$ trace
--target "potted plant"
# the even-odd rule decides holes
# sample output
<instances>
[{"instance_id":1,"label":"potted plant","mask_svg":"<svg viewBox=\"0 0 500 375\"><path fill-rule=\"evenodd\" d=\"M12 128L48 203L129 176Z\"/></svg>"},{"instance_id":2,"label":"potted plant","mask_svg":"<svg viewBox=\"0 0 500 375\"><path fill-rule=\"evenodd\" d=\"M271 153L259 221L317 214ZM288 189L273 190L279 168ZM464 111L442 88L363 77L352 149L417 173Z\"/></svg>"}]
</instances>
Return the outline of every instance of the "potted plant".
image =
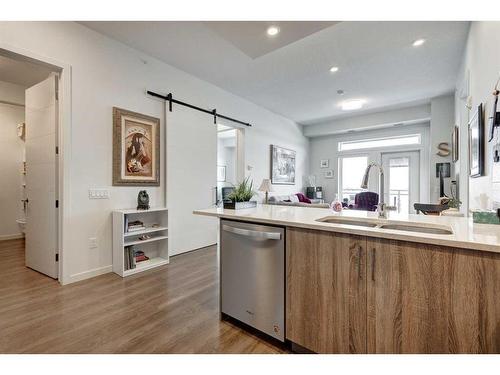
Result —
<instances>
[{"instance_id":1,"label":"potted plant","mask_svg":"<svg viewBox=\"0 0 500 375\"><path fill-rule=\"evenodd\" d=\"M234 191L229 194L226 201L223 202L224 208L231 209L236 209L249 208L256 207L257 203L258 202L249 200L255 195L255 191L253 189L253 181L250 180L250 177L247 177L241 182L234 186Z\"/></svg>"}]
</instances>

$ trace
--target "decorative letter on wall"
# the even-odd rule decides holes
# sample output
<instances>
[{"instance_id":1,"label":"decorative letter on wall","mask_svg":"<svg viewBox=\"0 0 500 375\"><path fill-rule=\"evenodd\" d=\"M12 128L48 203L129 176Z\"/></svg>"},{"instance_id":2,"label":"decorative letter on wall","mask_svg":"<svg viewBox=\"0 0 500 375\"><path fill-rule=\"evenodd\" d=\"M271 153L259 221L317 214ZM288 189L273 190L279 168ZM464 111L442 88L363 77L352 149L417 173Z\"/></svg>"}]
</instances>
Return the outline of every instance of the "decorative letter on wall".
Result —
<instances>
[{"instance_id":1,"label":"decorative letter on wall","mask_svg":"<svg viewBox=\"0 0 500 375\"><path fill-rule=\"evenodd\" d=\"M442 142L438 144L437 149L438 147L438 152L436 153L438 156L445 157L450 155L450 148L448 143L446 142Z\"/></svg>"}]
</instances>

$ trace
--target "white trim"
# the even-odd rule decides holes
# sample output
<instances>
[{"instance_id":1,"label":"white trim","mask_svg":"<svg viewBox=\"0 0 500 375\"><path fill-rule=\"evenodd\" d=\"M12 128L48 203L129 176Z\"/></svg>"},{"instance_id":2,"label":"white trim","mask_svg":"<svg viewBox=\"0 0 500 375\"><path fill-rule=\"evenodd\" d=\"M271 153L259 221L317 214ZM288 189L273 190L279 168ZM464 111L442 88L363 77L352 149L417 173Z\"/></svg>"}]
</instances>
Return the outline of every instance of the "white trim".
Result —
<instances>
[{"instance_id":1,"label":"white trim","mask_svg":"<svg viewBox=\"0 0 500 375\"><path fill-rule=\"evenodd\" d=\"M96 268L79 273L71 275L67 278L65 280L63 284L64 285L80 281L98 276L108 273L112 273L112 265Z\"/></svg>"},{"instance_id":2,"label":"white trim","mask_svg":"<svg viewBox=\"0 0 500 375\"><path fill-rule=\"evenodd\" d=\"M71 282L72 276L66 276L63 271L70 268L64 256L64 249L70 248L69 237L64 231L69 229L70 207L70 202L71 138L72 123L71 122L71 65L15 46L0 42L0 52L12 55L18 55L43 64L50 65L54 68L58 68L60 78L59 85L58 136L59 156L58 171L59 175L58 182L59 201L58 224L58 247L59 261L58 280L63 285Z\"/></svg>"},{"instance_id":3,"label":"white trim","mask_svg":"<svg viewBox=\"0 0 500 375\"><path fill-rule=\"evenodd\" d=\"M17 233L19 234L1 235L0 236L0 241L12 240L16 239L20 239L24 238L24 234L22 233Z\"/></svg>"}]
</instances>

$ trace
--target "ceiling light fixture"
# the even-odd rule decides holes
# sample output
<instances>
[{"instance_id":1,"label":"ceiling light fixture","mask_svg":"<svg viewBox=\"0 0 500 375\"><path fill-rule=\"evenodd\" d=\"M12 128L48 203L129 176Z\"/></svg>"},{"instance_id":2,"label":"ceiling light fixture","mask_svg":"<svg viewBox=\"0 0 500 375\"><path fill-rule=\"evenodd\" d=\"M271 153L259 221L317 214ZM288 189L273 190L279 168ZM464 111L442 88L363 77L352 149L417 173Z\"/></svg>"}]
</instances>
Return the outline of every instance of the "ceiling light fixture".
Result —
<instances>
[{"instance_id":1,"label":"ceiling light fixture","mask_svg":"<svg viewBox=\"0 0 500 375\"><path fill-rule=\"evenodd\" d=\"M330 72L334 73L338 71L339 69L338 67L334 66L330 68Z\"/></svg>"},{"instance_id":2,"label":"ceiling light fixture","mask_svg":"<svg viewBox=\"0 0 500 375\"><path fill-rule=\"evenodd\" d=\"M279 27L275 26L269 26L267 30L267 35L270 36L276 36L280 31Z\"/></svg>"},{"instance_id":3,"label":"ceiling light fixture","mask_svg":"<svg viewBox=\"0 0 500 375\"><path fill-rule=\"evenodd\" d=\"M365 100L359 99L353 99L355 100L350 100L342 102L341 105L342 110L346 111L351 110L356 110L362 108L365 103Z\"/></svg>"},{"instance_id":4,"label":"ceiling light fixture","mask_svg":"<svg viewBox=\"0 0 500 375\"><path fill-rule=\"evenodd\" d=\"M424 44L426 40L424 39L418 39L414 41L412 45L415 47L416 47L420 46Z\"/></svg>"}]
</instances>

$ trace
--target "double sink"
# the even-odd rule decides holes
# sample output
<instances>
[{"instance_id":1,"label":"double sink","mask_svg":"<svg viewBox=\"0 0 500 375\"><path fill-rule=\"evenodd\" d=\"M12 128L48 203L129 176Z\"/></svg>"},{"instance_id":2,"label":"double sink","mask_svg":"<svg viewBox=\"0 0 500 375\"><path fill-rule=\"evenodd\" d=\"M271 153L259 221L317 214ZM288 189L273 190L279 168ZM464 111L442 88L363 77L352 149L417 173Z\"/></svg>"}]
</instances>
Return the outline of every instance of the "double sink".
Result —
<instances>
[{"instance_id":1,"label":"double sink","mask_svg":"<svg viewBox=\"0 0 500 375\"><path fill-rule=\"evenodd\" d=\"M425 234L452 235L453 233L451 227L444 225L417 223L407 222L383 221L375 219L363 219L349 218L332 216L328 216L315 220L321 222L354 226L361 227L376 228L408 232L415 232Z\"/></svg>"}]
</instances>

